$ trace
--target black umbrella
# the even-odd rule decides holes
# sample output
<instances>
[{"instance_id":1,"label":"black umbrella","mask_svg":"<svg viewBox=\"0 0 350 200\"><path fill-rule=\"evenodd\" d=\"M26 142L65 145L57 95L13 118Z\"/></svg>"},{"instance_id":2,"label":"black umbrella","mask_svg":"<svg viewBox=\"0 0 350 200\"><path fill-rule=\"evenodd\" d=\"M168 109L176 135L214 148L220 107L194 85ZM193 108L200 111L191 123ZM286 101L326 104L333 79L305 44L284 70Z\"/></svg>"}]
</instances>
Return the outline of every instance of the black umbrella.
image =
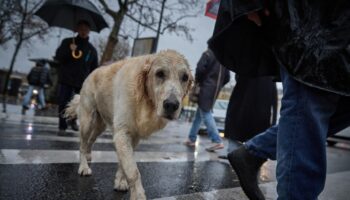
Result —
<instances>
[{"instance_id":1,"label":"black umbrella","mask_svg":"<svg viewBox=\"0 0 350 200\"><path fill-rule=\"evenodd\" d=\"M44 64L47 63L51 66L55 66L59 63L56 61L51 59L43 58L30 58L29 60L36 63L40 63Z\"/></svg>"},{"instance_id":2,"label":"black umbrella","mask_svg":"<svg viewBox=\"0 0 350 200\"><path fill-rule=\"evenodd\" d=\"M97 8L94 4L87 0L47 0L42 6L35 14L47 22L49 26L59 27L68 29L74 31L76 26L79 21L84 20L88 22L92 31L99 32L104 28L108 26L106 22Z\"/></svg>"},{"instance_id":3,"label":"black umbrella","mask_svg":"<svg viewBox=\"0 0 350 200\"><path fill-rule=\"evenodd\" d=\"M100 32L103 28L108 27L106 22L94 4L87 0L47 0L38 11L35 12L35 14L47 22L49 26L52 26L64 28L74 31L78 22L83 20L88 22L92 31ZM77 59L82 56L82 51L72 51L72 56ZM73 37L72 42L75 46L75 41Z\"/></svg>"}]
</instances>

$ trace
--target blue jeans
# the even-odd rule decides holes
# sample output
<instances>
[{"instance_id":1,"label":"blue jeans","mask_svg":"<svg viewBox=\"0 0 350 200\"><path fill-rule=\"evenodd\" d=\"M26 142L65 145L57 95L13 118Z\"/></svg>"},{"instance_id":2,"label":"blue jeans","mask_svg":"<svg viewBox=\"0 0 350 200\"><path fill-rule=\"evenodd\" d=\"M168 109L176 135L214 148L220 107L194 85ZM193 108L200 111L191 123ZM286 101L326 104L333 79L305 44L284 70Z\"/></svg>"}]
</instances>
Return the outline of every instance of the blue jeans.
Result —
<instances>
[{"instance_id":1,"label":"blue jeans","mask_svg":"<svg viewBox=\"0 0 350 200\"><path fill-rule=\"evenodd\" d=\"M207 127L207 131L208 135L212 141L212 142L217 143L222 143L222 141L219 135L218 128L217 130L216 124L211 112L210 111L208 112L203 111L199 108L197 108L197 109L193 123L190 131L189 138L191 142L195 142L197 138L197 134L200 129L200 127L202 120L203 120L206 127Z\"/></svg>"},{"instance_id":2,"label":"blue jeans","mask_svg":"<svg viewBox=\"0 0 350 200\"><path fill-rule=\"evenodd\" d=\"M28 107L30 103L31 98L33 93L34 88L38 88L38 96L39 102L38 102L40 107L43 108L46 106L45 99L44 88L42 87L36 87L32 85L29 85L28 90L25 96L24 96L22 105L25 107Z\"/></svg>"},{"instance_id":3,"label":"blue jeans","mask_svg":"<svg viewBox=\"0 0 350 200\"><path fill-rule=\"evenodd\" d=\"M285 69L281 68L281 76L284 89L279 124L272 127L260 134L245 143L245 147L253 154L262 158L277 159L277 168L276 170L278 199L315 200L324 188L326 176L326 137L343 129L350 125L350 109L349 98L332 93L309 87L295 80L287 73Z\"/></svg>"}]
</instances>

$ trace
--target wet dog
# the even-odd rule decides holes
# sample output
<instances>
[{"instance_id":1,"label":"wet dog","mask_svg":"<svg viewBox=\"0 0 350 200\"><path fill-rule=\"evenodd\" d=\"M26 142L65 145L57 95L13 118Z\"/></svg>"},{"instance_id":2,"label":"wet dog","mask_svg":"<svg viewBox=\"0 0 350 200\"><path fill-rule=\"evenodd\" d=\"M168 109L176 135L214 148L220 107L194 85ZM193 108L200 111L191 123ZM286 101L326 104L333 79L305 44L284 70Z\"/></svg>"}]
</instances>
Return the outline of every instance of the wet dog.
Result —
<instances>
[{"instance_id":1,"label":"wet dog","mask_svg":"<svg viewBox=\"0 0 350 200\"><path fill-rule=\"evenodd\" d=\"M191 86L193 78L190 72L188 63L182 55L172 50L166 50L156 54L149 55L132 58L117 62L108 66L98 68L88 76L83 85L80 95L75 95L73 99L66 110L67 117L78 117L80 124L80 164L78 173L83 176L87 176L93 174L87 162L91 159L91 148L97 137L105 130L107 125L113 132L113 142L115 146L120 164L116 174L114 188L123 191L130 189L130 199L146 199L144 190L141 181L140 173L133 157L133 151L141 138L146 138L155 132L165 127L169 120L174 120L179 116L182 100L189 90Z\"/></svg>"}]
</instances>

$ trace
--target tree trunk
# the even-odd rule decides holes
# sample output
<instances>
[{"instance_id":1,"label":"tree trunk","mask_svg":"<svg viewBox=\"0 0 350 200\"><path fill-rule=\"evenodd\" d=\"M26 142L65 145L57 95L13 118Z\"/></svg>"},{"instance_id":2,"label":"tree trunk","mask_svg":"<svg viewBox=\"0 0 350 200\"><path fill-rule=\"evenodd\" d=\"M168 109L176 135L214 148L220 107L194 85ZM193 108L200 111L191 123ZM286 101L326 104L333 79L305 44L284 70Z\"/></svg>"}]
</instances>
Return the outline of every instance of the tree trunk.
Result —
<instances>
[{"instance_id":1,"label":"tree trunk","mask_svg":"<svg viewBox=\"0 0 350 200\"><path fill-rule=\"evenodd\" d=\"M6 113L7 109L6 111L7 98L8 86L9 80L12 73L15 61L18 53L23 41L23 37L25 25L25 20L27 16L28 0L26 0L24 6L24 11L22 16L21 25L19 31L19 38L15 47L15 50L12 57L8 73L6 75L4 88L3 93L3 113Z\"/></svg>"},{"instance_id":2,"label":"tree trunk","mask_svg":"<svg viewBox=\"0 0 350 200\"><path fill-rule=\"evenodd\" d=\"M110 34L104 51L101 59L100 64L103 64L107 62L111 61L114 49L118 43L118 37L121 25L123 21L123 19L126 13L126 11L125 9L121 9L117 14L115 18L114 17L114 22L111 33Z\"/></svg>"},{"instance_id":3,"label":"tree trunk","mask_svg":"<svg viewBox=\"0 0 350 200\"><path fill-rule=\"evenodd\" d=\"M18 54L20 48L22 44L22 40L19 40L16 45L15 48L15 50L12 57L9 69L6 75L4 88L3 91L3 113L6 113L6 106L7 100L8 86L10 78L10 76L12 73L15 61Z\"/></svg>"}]
</instances>

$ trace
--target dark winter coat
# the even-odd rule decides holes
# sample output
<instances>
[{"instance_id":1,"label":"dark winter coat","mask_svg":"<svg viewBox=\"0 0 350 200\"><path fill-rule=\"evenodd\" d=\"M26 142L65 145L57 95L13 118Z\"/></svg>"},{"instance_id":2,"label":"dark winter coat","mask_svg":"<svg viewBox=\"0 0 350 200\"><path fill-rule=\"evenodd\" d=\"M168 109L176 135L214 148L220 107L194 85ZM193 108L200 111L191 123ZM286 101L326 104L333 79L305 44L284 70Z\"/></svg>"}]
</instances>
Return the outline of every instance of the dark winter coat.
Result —
<instances>
[{"instance_id":1,"label":"dark winter coat","mask_svg":"<svg viewBox=\"0 0 350 200\"><path fill-rule=\"evenodd\" d=\"M236 75L236 84L232 93L230 99L226 115L225 128L225 137L243 142L264 131L272 125L276 123L277 111L277 90L275 82L272 81L272 77L265 77L251 78L239 76Z\"/></svg>"},{"instance_id":2,"label":"dark winter coat","mask_svg":"<svg viewBox=\"0 0 350 200\"><path fill-rule=\"evenodd\" d=\"M52 84L51 79L50 72L49 74L49 69L43 66L36 66L32 68L30 72L27 76L28 83L31 85L35 86L44 87L45 84Z\"/></svg>"},{"instance_id":3,"label":"dark winter coat","mask_svg":"<svg viewBox=\"0 0 350 200\"><path fill-rule=\"evenodd\" d=\"M199 108L208 113L212 108L217 97L221 89L230 79L230 75L228 70L220 65L220 64L215 58L213 53L209 49L203 53L197 65L195 76L195 80L200 86L200 90L198 98L198 104Z\"/></svg>"},{"instance_id":4,"label":"dark winter coat","mask_svg":"<svg viewBox=\"0 0 350 200\"><path fill-rule=\"evenodd\" d=\"M244 76L278 75L278 67L285 67L289 73L297 80L307 85L350 97L350 0L343 0L325 1L303 0L285 1L271 0L267 1L263 0L248 1L244 0L221 0L219 12L213 36L209 42L209 46L221 63L237 73ZM255 23L247 19L246 14L257 11L262 19L262 26L258 27ZM265 8L270 11L269 17L262 14Z\"/></svg>"},{"instance_id":5,"label":"dark winter coat","mask_svg":"<svg viewBox=\"0 0 350 200\"><path fill-rule=\"evenodd\" d=\"M77 50L81 50L83 54L79 59L72 58L72 53L70 47L73 38L67 38L63 40L61 44L56 51L55 59L60 62L59 73L59 83L64 84L78 88L81 88L83 83L86 78L92 71L98 67L98 58L96 49L93 46L87 39L83 39L78 36L75 39L75 43L77 46Z\"/></svg>"}]
</instances>

